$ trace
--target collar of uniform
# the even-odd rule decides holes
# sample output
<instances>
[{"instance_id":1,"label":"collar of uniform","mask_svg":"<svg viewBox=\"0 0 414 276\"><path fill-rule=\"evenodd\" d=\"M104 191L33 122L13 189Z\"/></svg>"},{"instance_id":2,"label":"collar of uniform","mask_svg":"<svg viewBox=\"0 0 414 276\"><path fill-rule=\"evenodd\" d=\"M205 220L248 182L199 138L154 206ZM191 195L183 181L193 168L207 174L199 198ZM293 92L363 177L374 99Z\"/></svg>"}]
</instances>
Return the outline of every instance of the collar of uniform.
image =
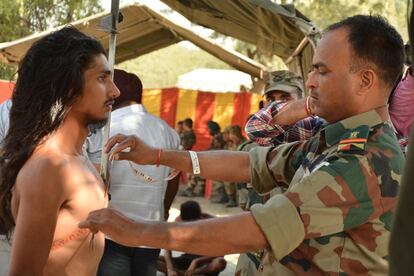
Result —
<instances>
[{"instance_id":1,"label":"collar of uniform","mask_svg":"<svg viewBox=\"0 0 414 276\"><path fill-rule=\"evenodd\" d=\"M327 146L332 146L338 143L341 138L345 133L347 131L355 128L362 125L366 125L370 127L370 128L379 124L385 122L381 117L377 111L377 108L369 111L347 118L336 123L330 124L328 125L322 130L325 136L325 139Z\"/></svg>"},{"instance_id":2,"label":"collar of uniform","mask_svg":"<svg viewBox=\"0 0 414 276\"><path fill-rule=\"evenodd\" d=\"M111 116L121 116L127 114L138 112L148 112L142 104L131 104L133 105L126 106L118 109L111 112Z\"/></svg>"}]
</instances>

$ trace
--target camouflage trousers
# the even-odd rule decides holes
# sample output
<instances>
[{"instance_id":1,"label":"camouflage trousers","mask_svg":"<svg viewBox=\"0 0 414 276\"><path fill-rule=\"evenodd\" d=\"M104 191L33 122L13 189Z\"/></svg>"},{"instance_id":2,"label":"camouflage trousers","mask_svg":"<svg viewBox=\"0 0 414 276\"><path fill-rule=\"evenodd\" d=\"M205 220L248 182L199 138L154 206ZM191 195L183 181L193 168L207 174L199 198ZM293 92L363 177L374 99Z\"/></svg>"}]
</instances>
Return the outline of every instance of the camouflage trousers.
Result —
<instances>
[{"instance_id":1,"label":"camouflage trousers","mask_svg":"<svg viewBox=\"0 0 414 276\"><path fill-rule=\"evenodd\" d=\"M205 185L206 180L203 178L199 176L195 176L190 174L189 176L188 187L192 189L190 190L193 190L195 194L200 195L204 195Z\"/></svg>"}]
</instances>

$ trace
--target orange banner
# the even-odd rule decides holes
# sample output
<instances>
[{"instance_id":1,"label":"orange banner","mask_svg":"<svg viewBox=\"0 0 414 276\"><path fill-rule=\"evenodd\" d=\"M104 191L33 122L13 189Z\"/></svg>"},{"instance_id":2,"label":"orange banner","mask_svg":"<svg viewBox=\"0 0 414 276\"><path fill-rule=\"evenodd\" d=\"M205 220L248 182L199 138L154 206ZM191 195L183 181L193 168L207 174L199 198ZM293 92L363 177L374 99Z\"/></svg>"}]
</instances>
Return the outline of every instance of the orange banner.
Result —
<instances>
[{"instance_id":1,"label":"orange banner","mask_svg":"<svg viewBox=\"0 0 414 276\"><path fill-rule=\"evenodd\" d=\"M259 107L259 103L262 99L260 95L248 93L216 93L182 89L174 88L167 88L162 90L144 89L143 98L143 104L151 114L155 115L166 121L170 126L174 128L177 122L190 117L194 123L194 128L197 138L197 142L193 149L198 150L203 150L208 149L211 140L207 126L207 121L212 120L217 122L223 130L226 126L238 124L243 130L246 121L249 115L257 111ZM156 99L158 96L162 100Z\"/></svg>"},{"instance_id":2,"label":"orange banner","mask_svg":"<svg viewBox=\"0 0 414 276\"><path fill-rule=\"evenodd\" d=\"M12 92L16 83L8 81L2 80L0 80L0 103L4 102L7 99L11 98Z\"/></svg>"},{"instance_id":3,"label":"orange banner","mask_svg":"<svg viewBox=\"0 0 414 276\"><path fill-rule=\"evenodd\" d=\"M156 89L144 89L142 100L148 112L164 120L174 129L177 122L190 117L194 123L194 128L197 138L197 142L194 148L196 150L203 150L208 149L211 140L207 126L207 121L212 120L217 121L223 130L226 126L238 124L243 129L248 116L258 110L260 100L262 99L260 95L243 92L239 93L216 93L174 88ZM13 82L0 80L0 103L11 97L14 86Z\"/></svg>"}]
</instances>

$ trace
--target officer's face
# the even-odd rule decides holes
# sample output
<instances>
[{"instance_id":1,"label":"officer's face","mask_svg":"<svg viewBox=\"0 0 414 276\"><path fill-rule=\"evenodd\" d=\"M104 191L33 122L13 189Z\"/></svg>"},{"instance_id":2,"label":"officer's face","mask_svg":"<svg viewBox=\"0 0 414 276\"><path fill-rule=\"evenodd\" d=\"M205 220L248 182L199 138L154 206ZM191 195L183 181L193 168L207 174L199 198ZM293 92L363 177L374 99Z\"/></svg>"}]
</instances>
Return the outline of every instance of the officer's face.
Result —
<instances>
[{"instance_id":1,"label":"officer's face","mask_svg":"<svg viewBox=\"0 0 414 276\"><path fill-rule=\"evenodd\" d=\"M311 98L311 107L313 112L317 115L332 123L354 115L356 114L355 107L359 105L357 94L359 79L359 75L351 72L350 68L351 60L351 47L347 38L348 32L344 27L325 34L316 48L313 60L313 68L308 76L308 80L306 84L309 90Z\"/></svg>"}]
</instances>

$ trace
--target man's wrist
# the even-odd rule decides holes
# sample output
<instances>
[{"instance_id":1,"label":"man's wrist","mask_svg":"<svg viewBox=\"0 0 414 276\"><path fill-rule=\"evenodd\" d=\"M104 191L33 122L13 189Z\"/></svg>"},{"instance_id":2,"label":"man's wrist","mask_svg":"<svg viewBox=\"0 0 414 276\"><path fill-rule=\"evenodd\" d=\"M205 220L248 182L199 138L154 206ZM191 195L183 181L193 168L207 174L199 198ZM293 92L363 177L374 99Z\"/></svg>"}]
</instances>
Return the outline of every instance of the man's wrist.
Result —
<instances>
[{"instance_id":1,"label":"man's wrist","mask_svg":"<svg viewBox=\"0 0 414 276\"><path fill-rule=\"evenodd\" d=\"M151 160L149 165L157 165L161 164L161 156L163 152L163 151L159 148L152 148L151 151ZM161 150L161 152L159 151Z\"/></svg>"}]
</instances>

